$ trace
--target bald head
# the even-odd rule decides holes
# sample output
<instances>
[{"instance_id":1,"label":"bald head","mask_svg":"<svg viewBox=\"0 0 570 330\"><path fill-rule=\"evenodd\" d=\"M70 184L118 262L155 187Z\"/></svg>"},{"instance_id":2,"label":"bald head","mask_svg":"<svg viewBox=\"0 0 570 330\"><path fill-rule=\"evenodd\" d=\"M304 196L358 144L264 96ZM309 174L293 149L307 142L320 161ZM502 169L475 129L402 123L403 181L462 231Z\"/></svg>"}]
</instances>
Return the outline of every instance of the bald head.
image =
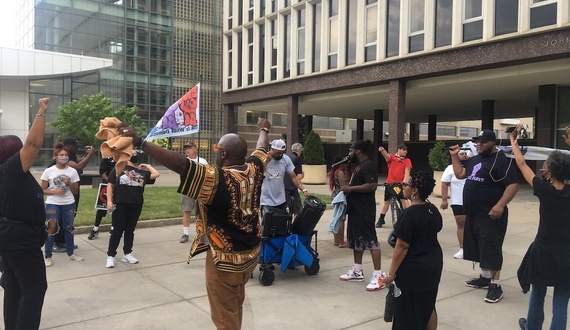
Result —
<instances>
[{"instance_id":1,"label":"bald head","mask_svg":"<svg viewBox=\"0 0 570 330\"><path fill-rule=\"evenodd\" d=\"M244 164L247 151L247 143L245 139L237 134L233 133L229 133L221 137L218 143L218 145L222 150L217 153L216 162L218 166L224 166L240 164Z\"/></svg>"}]
</instances>

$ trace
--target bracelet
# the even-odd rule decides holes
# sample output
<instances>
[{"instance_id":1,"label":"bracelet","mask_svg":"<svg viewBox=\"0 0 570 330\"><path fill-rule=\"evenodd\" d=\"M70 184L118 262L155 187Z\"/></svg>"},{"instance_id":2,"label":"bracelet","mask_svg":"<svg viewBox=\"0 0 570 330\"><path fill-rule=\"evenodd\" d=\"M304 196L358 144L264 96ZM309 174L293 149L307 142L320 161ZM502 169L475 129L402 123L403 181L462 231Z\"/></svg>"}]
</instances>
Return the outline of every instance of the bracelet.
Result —
<instances>
[{"instance_id":1,"label":"bracelet","mask_svg":"<svg viewBox=\"0 0 570 330\"><path fill-rule=\"evenodd\" d=\"M307 192L309 190L305 189L302 189L302 192Z\"/></svg>"},{"instance_id":2,"label":"bracelet","mask_svg":"<svg viewBox=\"0 0 570 330\"><path fill-rule=\"evenodd\" d=\"M269 129L264 127L263 127L259 129L259 132L264 131L268 133L269 133Z\"/></svg>"},{"instance_id":3,"label":"bracelet","mask_svg":"<svg viewBox=\"0 0 570 330\"><path fill-rule=\"evenodd\" d=\"M38 113L37 112L36 117L47 117L45 116L47 115Z\"/></svg>"},{"instance_id":4,"label":"bracelet","mask_svg":"<svg viewBox=\"0 0 570 330\"><path fill-rule=\"evenodd\" d=\"M396 277L396 275L393 276L389 274L385 275L391 280L394 280Z\"/></svg>"}]
</instances>

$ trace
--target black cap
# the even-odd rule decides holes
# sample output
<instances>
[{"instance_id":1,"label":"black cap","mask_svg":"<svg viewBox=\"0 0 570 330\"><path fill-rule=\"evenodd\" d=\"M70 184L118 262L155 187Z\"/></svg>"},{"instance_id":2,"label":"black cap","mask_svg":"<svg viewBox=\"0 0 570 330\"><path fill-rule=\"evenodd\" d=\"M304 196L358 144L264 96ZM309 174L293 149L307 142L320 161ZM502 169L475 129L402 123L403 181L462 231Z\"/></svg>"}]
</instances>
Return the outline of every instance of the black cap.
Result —
<instances>
[{"instance_id":1,"label":"black cap","mask_svg":"<svg viewBox=\"0 0 570 330\"><path fill-rule=\"evenodd\" d=\"M471 138L476 141L478 140L491 141L495 142L496 140L496 135L494 131L490 130L483 130L479 132L478 136Z\"/></svg>"},{"instance_id":2,"label":"black cap","mask_svg":"<svg viewBox=\"0 0 570 330\"><path fill-rule=\"evenodd\" d=\"M184 149L189 148L196 147L195 143L191 142L189 142L185 144L183 148Z\"/></svg>"},{"instance_id":3,"label":"black cap","mask_svg":"<svg viewBox=\"0 0 570 330\"><path fill-rule=\"evenodd\" d=\"M369 145L370 145L370 140L358 140L354 142L353 142L351 146L349 147L352 149L356 149L360 150L365 151L367 150Z\"/></svg>"},{"instance_id":4,"label":"black cap","mask_svg":"<svg viewBox=\"0 0 570 330\"><path fill-rule=\"evenodd\" d=\"M402 144L398 145L397 149L407 150L408 148L405 144Z\"/></svg>"},{"instance_id":5,"label":"black cap","mask_svg":"<svg viewBox=\"0 0 570 330\"><path fill-rule=\"evenodd\" d=\"M77 148L81 148L83 147L75 138L71 137L66 137L62 142L64 146L68 145L72 145L76 147Z\"/></svg>"}]
</instances>

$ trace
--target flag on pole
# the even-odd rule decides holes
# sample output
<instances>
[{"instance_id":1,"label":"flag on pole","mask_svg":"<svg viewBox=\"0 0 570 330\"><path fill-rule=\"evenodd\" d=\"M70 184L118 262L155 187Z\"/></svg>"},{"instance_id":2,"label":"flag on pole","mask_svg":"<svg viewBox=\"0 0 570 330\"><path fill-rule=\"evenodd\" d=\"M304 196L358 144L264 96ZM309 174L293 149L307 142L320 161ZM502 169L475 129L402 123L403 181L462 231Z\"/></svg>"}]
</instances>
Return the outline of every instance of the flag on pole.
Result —
<instances>
[{"instance_id":1,"label":"flag on pole","mask_svg":"<svg viewBox=\"0 0 570 330\"><path fill-rule=\"evenodd\" d=\"M199 128L200 82L191 89L175 103L169 107L163 116L147 136L146 140L151 141L155 139L185 135L191 134L199 132Z\"/></svg>"}]
</instances>

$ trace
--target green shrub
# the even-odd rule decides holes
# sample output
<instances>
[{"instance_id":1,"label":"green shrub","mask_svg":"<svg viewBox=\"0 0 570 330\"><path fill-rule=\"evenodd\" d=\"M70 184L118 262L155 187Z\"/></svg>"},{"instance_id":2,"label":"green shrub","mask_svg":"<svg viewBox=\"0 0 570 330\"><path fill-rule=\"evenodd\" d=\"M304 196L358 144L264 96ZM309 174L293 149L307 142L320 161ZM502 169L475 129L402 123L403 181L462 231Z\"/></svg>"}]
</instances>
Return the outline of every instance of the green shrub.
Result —
<instances>
[{"instance_id":1,"label":"green shrub","mask_svg":"<svg viewBox=\"0 0 570 330\"><path fill-rule=\"evenodd\" d=\"M448 151L444 150L446 144L442 141L438 141L430 150L428 155L428 159L430 167L435 171L444 171L449 164L450 157Z\"/></svg>"},{"instance_id":2,"label":"green shrub","mask_svg":"<svg viewBox=\"0 0 570 330\"><path fill-rule=\"evenodd\" d=\"M303 163L307 165L321 165L326 164L324 153L324 149L319 134L312 130L309 133L305 141L305 145L303 151Z\"/></svg>"}]
</instances>

